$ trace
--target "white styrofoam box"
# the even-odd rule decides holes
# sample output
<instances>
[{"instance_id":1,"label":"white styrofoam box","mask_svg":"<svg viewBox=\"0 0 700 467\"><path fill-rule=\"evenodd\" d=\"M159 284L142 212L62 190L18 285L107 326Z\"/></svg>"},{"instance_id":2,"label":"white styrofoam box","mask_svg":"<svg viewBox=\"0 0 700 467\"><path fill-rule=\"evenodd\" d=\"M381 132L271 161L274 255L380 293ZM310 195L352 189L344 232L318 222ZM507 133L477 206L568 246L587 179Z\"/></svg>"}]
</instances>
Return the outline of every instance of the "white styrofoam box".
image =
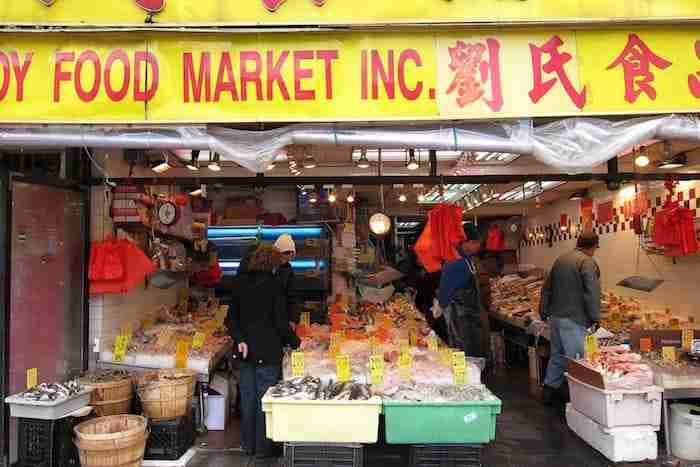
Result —
<instances>
[{"instance_id":1,"label":"white styrofoam box","mask_svg":"<svg viewBox=\"0 0 700 467\"><path fill-rule=\"evenodd\" d=\"M74 396L69 398L52 401L32 401L25 399L19 394L7 397L5 401L10 407L10 416L18 418L31 418L45 420L55 420L60 419L89 405L90 400L90 396L93 389L90 387L84 387L84 389Z\"/></svg>"},{"instance_id":2,"label":"white styrofoam box","mask_svg":"<svg viewBox=\"0 0 700 467\"><path fill-rule=\"evenodd\" d=\"M700 460L700 421L700 416L691 414L691 410L700 410L700 407L684 404L671 404L670 426L671 448L673 456L689 461L696 461Z\"/></svg>"},{"instance_id":3,"label":"white styrofoam box","mask_svg":"<svg viewBox=\"0 0 700 467\"><path fill-rule=\"evenodd\" d=\"M574 409L571 404L567 404L566 417L569 428L587 443L613 462L639 462L647 460L655 460L658 455L658 443L657 432L660 426L644 426L628 427L606 428Z\"/></svg>"},{"instance_id":4,"label":"white styrofoam box","mask_svg":"<svg viewBox=\"0 0 700 467\"><path fill-rule=\"evenodd\" d=\"M189 463L195 456L197 452L195 448L191 448L184 454L178 459L173 461L163 460L143 460L141 466L144 467L186 467Z\"/></svg>"},{"instance_id":5,"label":"white styrofoam box","mask_svg":"<svg viewBox=\"0 0 700 467\"><path fill-rule=\"evenodd\" d=\"M646 425L659 426L661 422L661 411L663 388L652 386L639 390L605 390L589 385L574 378L567 374L571 403L576 410L606 427L631 426Z\"/></svg>"},{"instance_id":6,"label":"white styrofoam box","mask_svg":"<svg viewBox=\"0 0 700 467\"><path fill-rule=\"evenodd\" d=\"M211 389L209 389L207 400L207 412L205 422L207 429L211 431L225 431L228 412L228 406L226 397Z\"/></svg>"}]
</instances>

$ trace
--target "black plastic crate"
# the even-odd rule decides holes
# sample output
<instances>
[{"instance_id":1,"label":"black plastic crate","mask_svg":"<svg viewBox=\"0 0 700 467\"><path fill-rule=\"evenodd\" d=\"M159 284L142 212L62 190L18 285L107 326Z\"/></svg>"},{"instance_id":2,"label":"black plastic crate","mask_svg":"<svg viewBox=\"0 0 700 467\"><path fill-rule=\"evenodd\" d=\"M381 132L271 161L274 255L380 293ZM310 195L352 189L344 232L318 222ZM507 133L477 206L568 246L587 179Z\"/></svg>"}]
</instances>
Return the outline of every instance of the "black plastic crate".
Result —
<instances>
[{"instance_id":1,"label":"black plastic crate","mask_svg":"<svg viewBox=\"0 0 700 467\"><path fill-rule=\"evenodd\" d=\"M185 416L169 420L157 421L149 421L150 434L148 438L144 459L149 460L177 460L189 450L194 444L196 435L192 416Z\"/></svg>"},{"instance_id":2,"label":"black plastic crate","mask_svg":"<svg viewBox=\"0 0 700 467\"><path fill-rule=\"evenodd\" d=\"M363 467L363 445L355 444L342 445L336 444L285 443L284 449L285 459L285 467Z\"/></svg>"},{"instance_id":3,"label":"black plastic crate","mask_svg":"<svg viewBox=\"0 0 700 467\"><path fill-rule=\"evenodd\" d=\"M414 445L410 447L410 467L481 467L481 459L482 445L461 445L447 444L445 445Z\"/></svg>"},{"instance_id":4,"label":"black plastic crate","mask_svg":"<svg viewBox=\"0 0 700 467\"><path fill-rule=\"evenodd\" d=\"M80 463L77 449L74 444L72 435L73 425L73 419L69 417L58 420L44 420L24 418L18 418L18 467L79 467Z\"/></svg>"}]
</instances>

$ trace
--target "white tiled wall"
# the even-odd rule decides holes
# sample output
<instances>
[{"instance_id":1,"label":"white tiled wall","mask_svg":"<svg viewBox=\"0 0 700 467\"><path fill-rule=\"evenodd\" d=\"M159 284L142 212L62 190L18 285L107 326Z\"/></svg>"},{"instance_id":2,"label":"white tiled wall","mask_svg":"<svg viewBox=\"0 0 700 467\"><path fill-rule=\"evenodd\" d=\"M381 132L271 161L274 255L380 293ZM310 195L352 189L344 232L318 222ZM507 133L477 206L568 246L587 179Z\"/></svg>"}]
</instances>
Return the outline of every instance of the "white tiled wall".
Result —
<instances>
[{"instance_id":1,"label":"white tiled wall","mask_svg":"<svg viewBox=\"0 0 700 467\"><path fill-rule=\"evenodd\" d=\"M627 296L634 296L653 307L670 308L675 312L700 319L700 255L678 258L675 265L671 258L648 254L639 248L639 240L633 231L627 230L600 235L600 248L595 255L601 269L603 287ZM551 248L546 245L540 245L524 247L521 251L521 262L549 269L557 257L575 247L575 240L555 242ZM527 221L529 228L559 222L561 214L566 213L576 223L580 216L579 201L563 200L530 213ZM640 292L616 286L618 282L631 275L639 275L663 279L664 283L651 293ZM627 197L634 193L624 189L612 196L616 207ZM611 192L599 191L592 194L594 201L611 197ZM686 191L693 187L700 191L700 182L683 183L680 188ZM650 193L654 196L662 195L662 191L659 186L651 188Z\"/></svg>"}]
</instances>

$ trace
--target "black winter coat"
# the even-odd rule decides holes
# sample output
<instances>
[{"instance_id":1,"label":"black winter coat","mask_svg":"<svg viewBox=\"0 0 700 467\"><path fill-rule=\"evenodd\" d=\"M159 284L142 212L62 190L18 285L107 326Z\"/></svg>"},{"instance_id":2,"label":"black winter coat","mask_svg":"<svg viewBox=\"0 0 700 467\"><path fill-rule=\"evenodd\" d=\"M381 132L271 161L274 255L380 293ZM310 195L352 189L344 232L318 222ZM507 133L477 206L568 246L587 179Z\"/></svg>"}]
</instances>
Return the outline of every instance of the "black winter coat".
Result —
<instances>
[{"instance_id":1,"label":"black winter coat","mask_svg":"<svg viewBox=\"0 0 700 467\"><path fill-rule=\"evenodd\" d=\"M242 342L248 345L248 361L263 365L279 365L282 361L283 349L286 345L297 349L301 342L290 327L285 293L280 280L270 273L250 272L237 275L233 283L231 304L227 318L227 325L236 346Z\"/></svg>"}]
</instances>

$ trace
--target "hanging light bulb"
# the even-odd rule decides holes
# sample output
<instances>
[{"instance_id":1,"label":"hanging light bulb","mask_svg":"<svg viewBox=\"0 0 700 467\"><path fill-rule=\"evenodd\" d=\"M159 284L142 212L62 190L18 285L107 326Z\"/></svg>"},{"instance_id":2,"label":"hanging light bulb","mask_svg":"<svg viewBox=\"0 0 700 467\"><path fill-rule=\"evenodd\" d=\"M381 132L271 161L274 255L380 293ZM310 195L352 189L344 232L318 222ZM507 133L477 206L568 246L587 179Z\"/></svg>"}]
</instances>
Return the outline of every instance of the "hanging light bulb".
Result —
<instances>
[{"instance_id":1,"label":"hanging light bulb","mask_svg":"<svg viewBox=\"0 0 700 467\"><path fill-rule=\"evenodd\" d=\"M221 171L221 167L219 164L220 158L219 154L214 154L208 166L208 169L212 171L217 172Z\"/></svg>"},{"instance_id":2,"label":"hanging light bulb","mask_svg":"<svg viewBox=\"0 0 700 467\"><path fill-rule=\"evenodd\" d=\"M409 158L407 162L406 163L406 168L411 171L414 171L420 168L420 164L416 159L415 155L415 151L416 150L413 149L409 150Z\"/></svg>"},{"instance_id":3,"label":"hanging light bulb","mask_svg":"<svg viewBox=\"0 0 700 467\"><path fill-rule=\"evenodd\" d=\"M370 163L368 159L367 158L367 153L366 149L362 149L361 152L360 158L357 162L357 167L360 169L367 169L370 167Z\"/></svg>"},{"instance_id":4,"label":"hanging light bulb","mask_svg":"<svg viewBox=\"0 0 700 467\"><path fill-rule=\"evenodd\" d=\"M198 171L199 169L198 159L200 150L192 150L191 154L191 158L190 162L186 164L186 168L191 171Z\"/></svg>"},{"instance_id":5,"label":"hanging light bulb","mask_svg":"<svg viewBox=\"0 0 700 467\"><path fill-rule=\"evenodd\" d=\"M417 198L418 202L421 203L425 201L425 195L424 193L420 193Z\"/></svg>"},{"instance_id":6,"label":"hanging light bulb","mask_svg":"<svg viewBox=\"0 0 700 467\"><path fill-rule=\"evenodd\" d=\"M310 154L304 157L303 163L303 167L307 169L312 169L316 167L317 165L315 158Z\"/></svg>"},{"instance_id":7,"label":"hanging light bulb","mask_svg":"<svg viewBox=\"0 0 700 467\"><path fill-rule=\"evenodd\" d=\"M313 204L316 204L318 201L318 196L315 190L314 192L312 192L309 198L309 202Z\"/></svg>"},{"instance_id":8,"label":"hanging light bulb","mask_svg":"<svg viewBox=\"0 0 700 467\"><path fill-rule=\"evenodd\" d=\"M391 226L391 222L388 216L382 213L376 213L370 217L369 222L370 226L370 230L376 235L384 235L389 232Z\"/></svg>"},{"instance_id":9,"label":"hanging light bulb","mask_svg":"<svg viewBox=\"0 0 700 467\"><path fill-rule=\"evenodd\" d=\"M402 203L407 201L407 196L403 193L401 193L398 198L401 203L402 201Z\"/></svg>"},{"instance_id":10,"label":"hanging light bulb","mask_svg":"<svg viewBox=\"0 0 700 467\"><path fill-rule=\"evenodd\" d=\"M346 200L346 202L351 204L355 202L355 198L352 192L351 192L347 195Z\"/></svg>"},{"instance_id":11,"label":"hanging light bulb","mask_svg":"<svg viewBox=\"0 0 700 467\"><path fill-rule=\"evenodd\" d=\"M335 192L333 191L331 191L328 196L328 199L329 203L335 203L337 199L337 196Z\"/></svg>"},{"instance_id":12,"label":"hanging light bulb","mask_svg":"<svg viewBox=\"0 0 700 467\"><path fill-rule=\"evenodd\" d=\"M641 168L646 167L651 163L650 159L647 154L646 148L642 147L639 152L639 153L635 159L634 162L636 166Z\"/></svg>"}]
</instances>

